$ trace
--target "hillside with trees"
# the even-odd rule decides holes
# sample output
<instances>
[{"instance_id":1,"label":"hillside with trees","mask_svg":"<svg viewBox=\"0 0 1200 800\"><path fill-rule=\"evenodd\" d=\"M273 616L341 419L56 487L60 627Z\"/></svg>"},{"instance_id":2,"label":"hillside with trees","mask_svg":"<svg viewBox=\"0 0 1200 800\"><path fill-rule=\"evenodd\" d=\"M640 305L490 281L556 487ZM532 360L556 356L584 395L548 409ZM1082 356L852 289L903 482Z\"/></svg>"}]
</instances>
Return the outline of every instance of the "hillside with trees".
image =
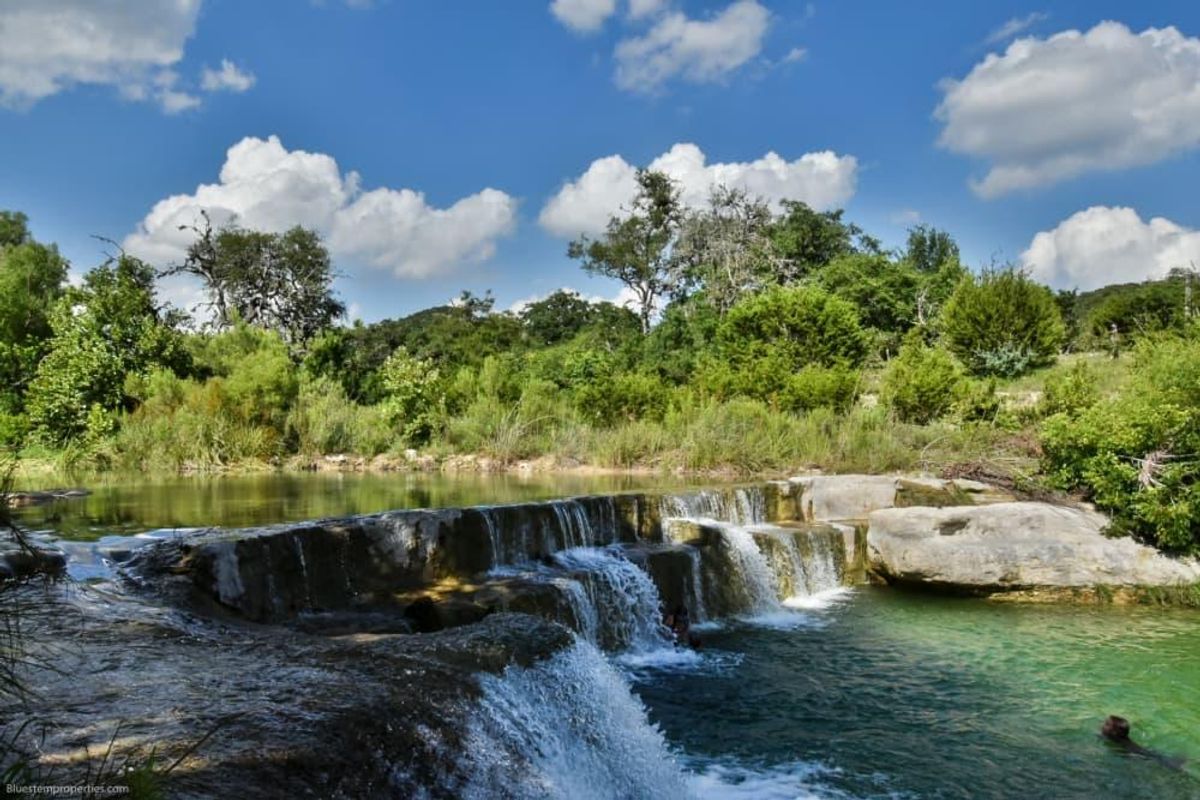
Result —
<instances>
[{"instance_id":1,"label":"hillside with trees","mask_svg":"<svg viewBox=\"0 0 1200 800\"><path fill-rule=\"evenodd\" d=\"M1120 528L1174 550L1192 550L1199 544L1200 352L1189 271L1177 270L1155 282L1056 294L1011 266L968 270L950 233L922 224L911 229L905 247L891 252L838 211L818 212L797 201L773 208L742 192L717 188L705 209L686 209L667 175L642 171L636 200L596 238L577 238L566 252L586 272L617 280L634 299L630 309L561 290L514 311L497 311L492 296L464 293L452 302L396 319L346 324L344 305L333 290L336 268L318 234L301 226L275 234L197 221L194 242L181 263L150 265L119 251L72 284L56 247L34 241L22 213L0 213L0 439L34 467L174 473L315 464L325 455L344 454L390 468L423 468L468 456L487 469L538 459L543 466L762 473L804 468L875 471L917 468L1076 492L1114 513ZM179 274L198 282L206 299L197 309L172 309L159 298L158 281Z\"/></svg>"}]
</instances>

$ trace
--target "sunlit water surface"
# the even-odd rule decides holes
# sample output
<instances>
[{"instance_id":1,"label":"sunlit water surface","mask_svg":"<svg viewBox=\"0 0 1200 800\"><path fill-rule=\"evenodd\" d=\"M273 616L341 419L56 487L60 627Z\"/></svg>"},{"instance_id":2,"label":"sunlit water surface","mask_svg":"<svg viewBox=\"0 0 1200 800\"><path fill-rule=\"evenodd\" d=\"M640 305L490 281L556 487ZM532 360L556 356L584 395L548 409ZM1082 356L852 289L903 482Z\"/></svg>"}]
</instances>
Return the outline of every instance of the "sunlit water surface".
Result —
<instances>
[{"instance_id":1,"label":"sunlit water surface","mask_svg":"<svg viewBox=\"0 0 1200 800\"><path fill-rule=\"evenodd\" d=\"M749 620L732 620L702 628L702 651L663 651L614 657L687 772L690 788L699 796L761 798L1200 798L1200 614L1184 611L1013 605L924 596L863 587L825 597L796 599L789 607ZM623 490L680 488L680 482L655 478L292 474L270 474L211 479L183 478L148 483L119 479L95 486L92 496L21 510L25 525L75 542L78 549L151 531L210 526L247 526L396 509L526 501ZM1112 712L1132 719L1136 740L1163 753L1192 759L1181 770L1117 752L1097 737L1099 722Z\"/></svg>"},{"instance_id":2,"label":"sunlit water surface","mask_svg":"<svg viewBox=\"0 0 1200 800\"><path fill-rule=\"evenodd\" d=\"M863 587L821 609L800 612L788 626L779 618L731 623L706 631L699 662L630 670L636 690L694 775L700 793L726 797L1115 798L1199 798L1200 788L1200 614L1159 610L1001 605L982 601L921 596ZM1149 759L1120 754L1097 736L1098 724L1111 712L1130 718L1137 741L1166 755L1194 758L1179 771Z\"/></svg>"}]
</instances>

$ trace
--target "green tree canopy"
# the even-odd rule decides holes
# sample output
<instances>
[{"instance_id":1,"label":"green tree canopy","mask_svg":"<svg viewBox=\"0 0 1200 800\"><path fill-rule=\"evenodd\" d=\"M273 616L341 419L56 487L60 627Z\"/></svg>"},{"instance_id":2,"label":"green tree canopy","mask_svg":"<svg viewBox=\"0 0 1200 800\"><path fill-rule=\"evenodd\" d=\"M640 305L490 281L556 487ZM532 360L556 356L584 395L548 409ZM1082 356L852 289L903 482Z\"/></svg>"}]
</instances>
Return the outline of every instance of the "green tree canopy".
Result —
<instances>
[{"instance_id":1,"label":"green tree canopy","mask_svg":"<svg viewBox=\"0 0 1200 800\"><path fill-rule=\"evenodd\" d=\"M951 262L958 263L960 256L958 245L949 233L924 224L912 227L908 232L907 245L904 257L914 268L921 272L930 273L935 272L944 265Z\"/></svg>"},{"instance_id":2,"label":"green tree canopy","mask_svg":"<svg viewBox=\"0 0 1200 800\"><path fill-rule=\"evenodd\" d=\"M1053 293L1015 268L987 270L977 277L963 277L946 305L940 319L941 334L954 354L975 374L1009 376L1021 374L1029 369L1052 362L1064 343L1065 327Z\"/></svg>"},{"instance_id":3,"label":"green tree canopy","mask_svg":"<svg viewBox=\"0 0 1200 800\"><path fill-rule=\"evenodd\" d=\"M52 332L50 325L51 310L62 293L68 266L55 247L34 242L28 234L23 213L0 212L0 413L16 413L20 410L27 385L45 351Z\"/></svg>"},{"instance_id":4,"label":"green tree canopy","mask_svg":"<svg viewBox=\"0 0 1200 800\"><path fill-rule=\"evenodd\" d=\"M315 231L298 226L279 234L248 230L230 224L214 232L206 217L204 227L196 229L198 237L189 248L184 262L166 269L164 275L186 274L200 278L209 297L209 305L219 327L228 327L238 320L276 332L297 352L303 352L311 340L345 314L345 307L334 295L332 284L335 276L328 251Z\"/></svg>"},{"instance_id":5,"label":"green tree canopy","mask_svg":"<svg viewBox=\"0 0 1200 800\"><path fill-rule=\"evenodd\" d=\"M39 364L27 396L27 411L34 428L48 441L60 445L85 432L97 412L113 412L130 404L124 390L127 377L161 366L180 372L187 371L189 361L173 315L162 313L155 299L155 271L143 262L124 254L88 272L80 288L72 289L56 304L51 319L52 336L47 354Z\"/></svg>"},{"instance_id":6,"label":"green tree canopy","mask_svg":"<svg viewBox=\"0 0 1200 800\"><path fill-rule=\"evenodd\" d=\"M637 174L638 191L628 215L611 217L605 233L600 239L592 240L585 236L569 244L568 257L581 261L585 272L619 280L634 293L643 334L649 334L656 303L672 289L671 248L677 236L682 216L678 189L665 173L641 169Z\"/></svg>"},{"instance_id":7,"label":"green tree canopy","mask_svg":"<svg viewBox=\"0 0 1200 800\"><path fill-rule=\"evenodd\" d=\"M879 241L868 235L857 225L843 220L843 210L817 212L801 201L783 201L784 214L774 222L770 234L776 256L780 259L776 282L783 284L793 283L839 257L859 252L878 253L880 249Z\"/></svg>"}]
</instances>

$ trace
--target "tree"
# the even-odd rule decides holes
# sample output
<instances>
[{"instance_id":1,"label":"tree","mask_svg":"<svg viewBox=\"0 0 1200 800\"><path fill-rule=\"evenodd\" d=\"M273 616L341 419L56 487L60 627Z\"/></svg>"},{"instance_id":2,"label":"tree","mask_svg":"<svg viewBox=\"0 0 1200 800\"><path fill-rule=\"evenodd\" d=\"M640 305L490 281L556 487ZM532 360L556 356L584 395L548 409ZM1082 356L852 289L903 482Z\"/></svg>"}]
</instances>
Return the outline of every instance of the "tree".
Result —
<instances>
[{"instance_id":1,"label":"tree","mask_svg":"<svg viewBox=\"0 0 1200 800\"><path fill-rule=\"evenodd\" d=\"M591 322L591 305L576 292L564 289L553 293L541 300L530 303L522 309L519 315L526 332L534 341L544 345L553 345L571 339Z\"/></svg>"},{"instance_id":2,"label":"tree","mask_svg":"<svg viewBox=\"0 0 1200 800\"><path fill-rule=\"evenodd\" d=\"M685 214L673 255L676 288L701 289L721 316L745 294L759 290L771 281L778 261L769 236L773 217L769 207L761 198L752 197L746 191L717 186L712 192L708 208Z\"/></svg>"},{"instance_id":3,"label":"tree","mask_svg":"<svg viewBox=\"0 0 1200 800\"><path fill-rule=\"evenodd\" d=\"M50 319L51 310L61 295L67 272L67 263L53 245L47 246L34 242L28 234L23 213L0 212L0 413L19 413L26 387L46 349L51 334Z\"/></svg>"},{"instance_id":4,"label":"tree","mask_svg":"<svg viewBox=\"0 0 1200 800\"><path fill-rule=\"evenodd\" d=\"M279 333L294 351L303 352L311 340L345 313L345 306L333 295L332 284L335 275L328 251L315 231L297 226L281 234L253 231L230 225L214 232L206 215L203 228L193 228L198 237L189 248L184 263L166 268L164 275L188 274L200 278L209 296L209 304L219 328L227 328L238 320Z\"/></svg>"},{"instance_id":5,"label":"tree","mask_svg":"<svg viewBox=\"0 0 1200 800\"><path fill-rule=\"evenodd\" d=\"M28 228L28 217L24 213L6 210L0 210L0 248L18 246L32 241Z\"/></svg>"},{"instance_id":6,"label":"tree","mask_svg":"<svg viewBox=\"0 0 1200 800\"><path fill-rule=\"evenodd\" d=\"M980 375L1013 376L1052 362L1065 340L1065 327L1053 293L1014 268L985 270L978 278L964 277L946 304L940 320L942 334L951 351L974 373Z\"/></svg>"},{"instance_id":7,"label":"tree","mask_svg":"<svg viewBox=\"0 0 1200 800\"><path fill-rule=\"evenodd\" d=\"M882 332L892 334L903 333L918 322L918 297L923 287L923 276L904 261L894 263L885 255L853 254L839 257L815 273L814 281L832 293L853 303L857 308L863 324Z\"/></svg>"},{"instance_id":8,"label":"tree","mask_svg":"<svg viewBox=\"0 0 1200 800\"><path fill-rule=\"evenodd\" d=\"M665 173L640 169L637 175L638 191L628 215L611 217L602 239L592 240L585 236L569 244L568 257L582 261L585 272L618 280L634 292L643 335L650 333L651 320L657 301L671 290L670 252L681 222L681 208L678 189Z\"/></svg>"},{"instance_id":9,"label":"tree","mask_svg":"<svg viewBox=\"0 0 1200 800\"><path fill-rule=\"evenodd\" d=\"M637 316L627 309L608 302L590 302L571 290L564 289L554 293L541 300L528 304L519 315L527 336L536 344L552 346L572 339L586 331L594 332L597 339L613 347L628 339L631 333L635 336L641 326Z\"/></svg>"},{"instance_id":10,"label":"tree","mask_svg":"<svg viewBox=\"0 0 1200 800\"><path fill-rule=\"evenodd\" d=\"M428 360L414 358L402 347L398 347L381 368L381 378L385 394L384 409L389 421L400 429L403 439L410 444L421 444L427 442L433 430L444 403L439 370Z\"/></svg>"},{"instance_id":11,"label":"tree","mask_svg":"<svg viewBox=\"0 0 1200 800\"><path fill-rule=\"evenodd\" d=\"M107 414L132 405L124 390L129 375L141 375L160 365L178 372L186 371L189 362L173 314L163 314L155 301L153 269L139 260L123 254L86 274L82 287L70 290L55 306L50 321L53 334L47 355L43 358L30 385L27 398L28 415L37 432L51 444L63 444L93 428Z\"/></svg>"},{"instance_id":12,"label":"tree","mask_svg":"<svg viewBox=\"0 0 1200 800\"><path fill-rule=\"evenodd\" d=\"M880 253L880 242L865 233L858 225L842 221L844 210L817 212L801 201L783 201L784 213L773 225L769 235L780 263L775 282L785 285L797 282L813 271L839 257L859 252Z\"/></svg>"},{"instance_id":13,"label":"tree","mask_svg":"<svg viewBox=\"0 0 1200 800\"><path fill-rule=\"evenodd\" d=\"M904 258L920 272L929 273L935 272L945 264L959 261L960 254L958 246L949 233L922 223L909 229L906 250Z\"/></svg>"}]
</instances>

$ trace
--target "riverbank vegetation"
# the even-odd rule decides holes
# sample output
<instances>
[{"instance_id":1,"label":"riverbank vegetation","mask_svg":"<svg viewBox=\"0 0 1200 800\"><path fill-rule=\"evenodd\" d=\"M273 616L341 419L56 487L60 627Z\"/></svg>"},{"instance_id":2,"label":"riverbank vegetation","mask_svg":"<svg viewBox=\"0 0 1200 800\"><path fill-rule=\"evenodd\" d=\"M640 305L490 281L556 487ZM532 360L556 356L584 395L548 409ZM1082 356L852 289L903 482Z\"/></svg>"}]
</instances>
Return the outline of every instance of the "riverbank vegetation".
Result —
<instances>
[{"instance_id":1,"label":"riverbank vegetation","mask_svg":"<svg viewBox=\"0 0 1200 800\"><path fill-rule=\"evenodd\" d=\"M924 225L913 227L903 248L890 250L837 211L818 212L799 202L773 209L742 192L717 189L707 209L685 210L666 176L645 171L636 202L596 239L580 238L567 251L586 271L620 281L634 299L632 309L562 291L510 311L499 311L490 295L464 293L453 302L396 319L345 325L328 251L312 231L258 232L199 220L185 261L151 266L119 251L71 285L57 249L32 240L23 214L0 214L0 439L30 463L48 459L62 468L176 472L313 462L337 453L422 468L468 454L500 467L524 461L620 468L767 473L812 468L842 471L923 470L1012 481L1079 493L1116 515L1116 527L1172 550L1194 550L1200 540L1200 492L1195 481L1200 450L1200 341L1190 306L1192 274L1177 270L1161 280L1088 292L1053 292L1010 265L968 271L950 234ZM208 300L195 308L173 309L159 299L160 279L183 274L200 283Z\"/></svg>"}]
</instances>

